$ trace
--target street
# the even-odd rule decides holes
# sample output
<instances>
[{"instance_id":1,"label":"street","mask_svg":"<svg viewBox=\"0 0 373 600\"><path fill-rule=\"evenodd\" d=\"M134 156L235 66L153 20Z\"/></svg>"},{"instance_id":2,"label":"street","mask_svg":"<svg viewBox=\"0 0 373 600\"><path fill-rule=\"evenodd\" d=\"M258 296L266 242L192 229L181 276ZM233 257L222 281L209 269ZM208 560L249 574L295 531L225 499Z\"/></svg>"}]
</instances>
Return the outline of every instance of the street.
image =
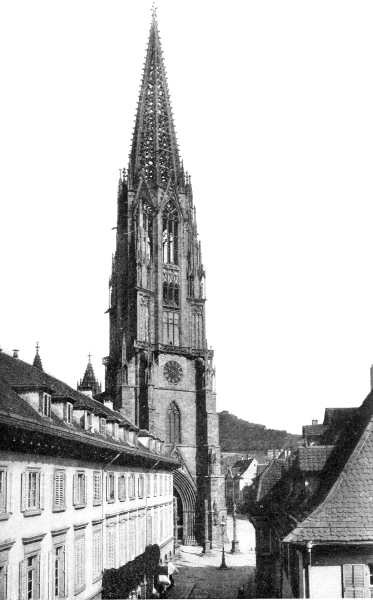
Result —
<instances>
[{"instance_id":1,"label":"street","mask_svg":"<svg viewBox=\"0 0 373 600\"><path fill-rule=\"evenodd\" d=\"M239 589L243 585L245 598L253 597L255 573L255 531L249 520L245 517L237 517L237 537L241 554L230 555L231 542L225 543L226 563L228 570L218 570L222 560L222 549L214 549L212 555L207 557L202 554L202 548L194 546L181 546L180 551L180 557L174 560L179 572L175 577L175 586L166 594L169 599L187 599L237 598ZM228 537L231 541L233 537L233 522L232 517L228 515L227 530Z\"/></svg>"}]
</instances>

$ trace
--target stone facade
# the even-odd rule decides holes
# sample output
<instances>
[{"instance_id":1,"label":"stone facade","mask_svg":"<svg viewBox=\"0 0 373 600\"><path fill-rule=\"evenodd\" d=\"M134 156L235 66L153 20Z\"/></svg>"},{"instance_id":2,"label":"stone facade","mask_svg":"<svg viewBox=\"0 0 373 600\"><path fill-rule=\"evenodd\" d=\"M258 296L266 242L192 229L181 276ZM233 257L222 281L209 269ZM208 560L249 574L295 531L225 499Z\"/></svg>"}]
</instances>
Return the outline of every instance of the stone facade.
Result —
<instances>
[{"instance_id":1,"label":"stone facade","mask_svg":"<svg viewBox=\"0 0 373 600\"><path fill-rule=\"evenodd\" d=\"M213 543L219 539L211 517L214 506L221 515L225 515L224 478L220 470L219 430L214 379L213 351L207 347L205 324L205 270L202 260L201 245L197 238L197 227L191 180L180 162L156 18L153 14L128 171L123 170L118 189L117 241L110 283L110 355L103 360L106 367L106 391L112 398L116 409L141 428L153 432L164 440L167 452L178 457L182 465L175 478L175 493L178 500L179 531L184 544L204 540L205 498L209 501L210 527Z\"/></svg>"}]
</instances>

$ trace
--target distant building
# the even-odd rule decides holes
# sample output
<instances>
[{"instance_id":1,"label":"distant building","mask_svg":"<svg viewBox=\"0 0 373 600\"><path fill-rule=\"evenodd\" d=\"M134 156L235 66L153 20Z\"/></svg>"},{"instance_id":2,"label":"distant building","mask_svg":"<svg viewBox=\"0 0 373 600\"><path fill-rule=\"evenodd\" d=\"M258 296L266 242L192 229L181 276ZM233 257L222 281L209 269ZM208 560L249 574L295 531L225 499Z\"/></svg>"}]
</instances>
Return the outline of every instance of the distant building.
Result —
<instances>
[{"instance_id":1,"label":"distant building","mask_svg":"<svg viewBox=\"0 0 373 600\"><path fill-rule=\"evenodd\" d=\"M258 461L254 458L250 458L246 459L242 458L235 462L232 467L229 467L226 473L226 501L228 510L231 510L233 503L237 504L247 499L250 487L257 474Z\"/></svg>"},{"instance_id":2,"label":"distant building","mask_svg":"<svg viewBox=\"0 0 373 600\"><path fill-rule=\"evenodd\" d=\"M163 442L155 436L142 431L107 403L102 403L78 391L44 372L38 349L32 365L6 353L0 352L0 591L0 598L12 600L66 598L90 599L101 598L103 570L122 566L143 553L146 545L155 543L160 546L162 559L173 554L173 471L178 465L177 460L165 454Z\"/></svg>"},{"instance_id":3,"label":"distant building","mask_svg":"<svg viewBox=\"0 0 373 600\"><path fill-rule=\"evenodd\" d=\"M257 573L256 571L257 597L311 598L373 597L373 391L359 408L339 409L326 409L324 423L320 427L317 422L303 428L305 446L297 449L287 458L272 460L254 482L255 502L251 518L256 530Z\"/></svg>"}]
</instances>

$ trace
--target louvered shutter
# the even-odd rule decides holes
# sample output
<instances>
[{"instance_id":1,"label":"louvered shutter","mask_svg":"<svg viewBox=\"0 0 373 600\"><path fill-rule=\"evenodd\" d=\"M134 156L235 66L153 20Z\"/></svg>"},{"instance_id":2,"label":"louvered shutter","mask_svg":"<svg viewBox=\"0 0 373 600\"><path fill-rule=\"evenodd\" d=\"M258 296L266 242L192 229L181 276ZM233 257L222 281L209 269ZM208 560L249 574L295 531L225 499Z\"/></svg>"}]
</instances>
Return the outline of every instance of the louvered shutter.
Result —
<instances>
[{"instance_id":1,"label":"louvered shutter","mask_svg":"<svg viewBox=\"0 0 373 600\"><path fill-rule=\"evenodd\" d=\"M47 566L46 562L47 560L47 556L45 553L41 553L40 558L39 578L40 596L40 600L45 600L47 596L46 587L46 574Z\"/></svg>"},{"instance_id":2,"label":"louvered shutter","mask_svg":"<svg viewBox=\"0 0 373 600\"><path fill-rule=\"evenodd\" d=\"M6 472L5 477L6 475L6 512L8 513L12 513L12 473Z\"/></svg>"},{"instance_id":3,"label":"louvered shutter","mask_svg":"<svg viewBox=\"0 0 373 600\"><path fill-rule=\"evenodd\" d=\"M28 490L27 489L27 484L28 480L27 476L27 472L23 472L21 476L21 510L23 513L26 509L27 497Z\"/></svg>"},{"instance_id":4,"label":"louvered shutter","mask_svg":"<svg viewBox=\"0 0 373 600\"><path fill-rule=\"evenodd\" d=\"M53 585L54 587L53 574L53 567L54 551L50 551L49 553L48 551L48 598L53 600L54 596L54 592Z\"/></svg>"},{"instance_id":5,"label":"louvered shutter","mask_svg":"<svg viewBox=\"0 0 373 600\"><path fill-rule=\"evenodd\" d=\"M343 566L343 579L344 597L351 598L360 598L369 597L369 590L365 583L365 571L366 569L364 564L348 564Z\"/></svg>"},{"instance_id":6,"label":"louvered shutter","mask_svg":"<svg viewBox=\"0 0 373 600\"><path fill-rule=\"evenodd\" d=\"M43 510L44 508L44 500L45 480L45 475L43 472L42 474L38 473L38 479L40 490L40 509Z\"/></svg>"},{"instance_id":7,"label":"louvered shutter","mask_svg":"<svg viewBox=\"0 0 373 600\"><path fill-rule=\"evenodd\" d=\"M43 413L43 405L44 395L43 393L39 393L39 411L42 415Z\"/></svg>"},{"instance_id":8,"label":"louvered shutter","mask_svg":"<svg viewBox=\"0 0 373 600\"><path fill-rule=\"evenodd\" d=\"M64 562L63 566L64 570L64 596L68 598L70 597L69 594L69 557L68 552L66 546L64 546L63 551L63 558Z\"/></svg>"},{"instance_id":9,"label":"louvered shutter","mask_svg":"<svg viewBox=\"0 0 373 600\"><path fill-rule=\"evenodd\" d=\"M26 578L27 572L27 560L24 560L20 562L20 568L19 589L19 596L20 600L26 600L27 588L27 582Z\"/></svg>"},{"instance_id":10,"label":"louvered shutter","mask_svg":"<svg viewBox=\"0 0 373 600\"><path fill-rule=\"evenodd\" d=\"M78 504L78 474L74 474L73 477L73 504L74 506Z\"/></svg>"},{"instance_id":11,"label":"louvered shutter","mask_svg":"<svg viewBox=\"0 0 373 600\"><path fill-rule=\"evenodd\" d=\"M85 472L83 476L84 478L84 504L87 504L87 476Z\"/></svg>"},{"instance_id":12,"label":"louvered shutter","mask_svg":"<svg viewBox=\"0 0 373 600\"><path fill-rule=\"evenodd\" d=\"M108 501L110 499L109 490L109 476L110 475L106 474L106 500Z\"/></svg>"},{"instance_id":13,"label":"louvered shutter","mask_svg":"<svg viewBox=\"0 0 373 600\"><path fill-rule=\"evenodd\" d=\"M80 588L84 585L85 579L85 567L84 536L76 539L75 545L76 549L76 554L75 561L76 559L75 574L75 586L78 590Z\"/></svg>"},{"instance_id":14,"label":"louvered shutter","mask_svg":"<svg viewBox=\"0 0 373 600\"><path fill-rule=\"evenodd\" d=\"M7 594L6 599L9 600L15 600L16 598L16 594L17 584L15 580L15 565L12 564L7 566Z\"/></svg>"}]
</instances>

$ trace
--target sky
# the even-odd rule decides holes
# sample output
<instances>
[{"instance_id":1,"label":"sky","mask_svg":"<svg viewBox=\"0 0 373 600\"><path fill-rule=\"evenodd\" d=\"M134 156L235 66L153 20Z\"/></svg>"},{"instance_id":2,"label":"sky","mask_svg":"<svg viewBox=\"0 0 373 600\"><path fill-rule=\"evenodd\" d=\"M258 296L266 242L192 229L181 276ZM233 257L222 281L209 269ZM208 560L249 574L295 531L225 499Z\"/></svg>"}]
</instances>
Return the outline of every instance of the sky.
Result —
<instances>
[{"instance_id":1,"label":"sky","mask_svg":"<svg viewBox=\"0 0 373 600\"><path fill-rule=\"evenodd\" d=\"M369 392L373 347L373 191L372 170L373 148L373 5L371 1L260 1L158 0L158 19L181 157L192 179L199 235L207 277L207 343L214 348L217 373L217 407L250 421L296 433L314 418L322 421L325 407L358 406ZM89 351L97 378L104 381L102 357L108 355L108 282L115 243L116 195L119 172L127 163L151 16L151 2L78 0L60 2L15 0L0 3L1 94L0 99L1 223L0 346L6 350L19 349L21 359L32 362L38 340L44 369L73 386L83 376Z\"/></svg>"}]
</instances>

